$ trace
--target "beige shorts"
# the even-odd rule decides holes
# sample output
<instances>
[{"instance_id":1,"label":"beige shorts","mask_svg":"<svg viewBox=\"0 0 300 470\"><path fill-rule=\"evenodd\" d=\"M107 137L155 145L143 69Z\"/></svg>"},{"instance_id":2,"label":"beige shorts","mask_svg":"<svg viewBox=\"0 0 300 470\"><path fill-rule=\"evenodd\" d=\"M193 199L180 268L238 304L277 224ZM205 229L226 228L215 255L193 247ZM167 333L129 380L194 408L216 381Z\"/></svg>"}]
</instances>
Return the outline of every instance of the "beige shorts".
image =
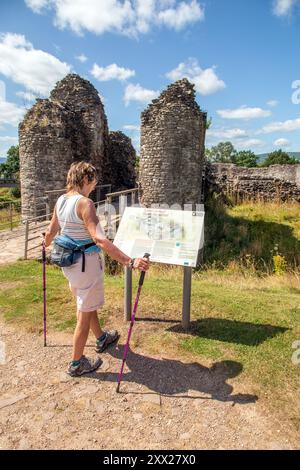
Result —
<instances>
[{"instance_id":1,"label":"beige shorts","mask_svg":"<svg viewBox=\"0 0 300 470\"><path fill-rule=\"evenodd\" d=\"M77 309L83 312L93 311L103 306L104 302L104 259L101 253L94 252L85 254L85 272L81 272L82 266L82 256L71 266L62 268L63 274L68 280L70 289L77 301Z\"/></svg>"}]
</instances>

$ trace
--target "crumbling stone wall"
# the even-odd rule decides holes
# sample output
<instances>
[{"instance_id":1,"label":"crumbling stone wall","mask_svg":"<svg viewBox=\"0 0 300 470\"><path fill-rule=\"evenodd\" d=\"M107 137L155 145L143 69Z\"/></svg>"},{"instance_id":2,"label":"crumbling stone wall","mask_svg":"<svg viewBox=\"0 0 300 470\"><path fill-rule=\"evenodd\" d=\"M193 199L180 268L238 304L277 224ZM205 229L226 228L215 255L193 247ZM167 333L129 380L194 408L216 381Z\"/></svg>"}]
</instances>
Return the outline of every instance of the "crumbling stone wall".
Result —
<instances>
[{"instance_id":1,"label":"crumbling stone wall","mask_svg":"<svg viewBox=\"0 0 300 470\"><path fill-rule=\"evenodd\" d=\"M22 197L22 217L39 215L41 200L47 190L62 189L65 184L67 172L72 162L83 160L93 163L98 171L98 177L101 182L106 182L110 180L110 168L107 150L108 146L108 131L106 115L98 93L91 83L74 74L69 74L59 82L46 100L37 100L36 104L28 111L23 121L19 126L20 164L21 193Z\"/></svg>"},{"instance_id":2,"label":"crumbling stone wall","mask_svg":"<svg viewBox=\"0 0 300 470\"><path fill-rule=\"evenodd\" d=\"M108 153L108 128L106 115L98 92L90 82L75 74L70 74L58 83L50 94L50 100L55 103L58 103L70 111L74 121L73 130L77 131L72 135L71 142L73 155L75 161L85 160L90 162L97 168L99 177L103 182L110 178L110 171Z\"/></svg>"},{"instance_id":3,"label":"crumbling stone wall","mask_svg":"<svg viewBox=\"0 0 300 470\"><path fill-rule=\"evenodd\" d=\"M64 187L67 172L69 167L73 160L71 148L66 132L70 127L70 117L68 112L62 107L47 100L39 100L27 114L24 120L20 125L19 130L20 166L20 176L22 203L22 215L24 218L37 216L45 212L45 203L41 198L45 196L45 190L60 189Z\"/></svg>"},{"instance_id":4,"label":"crumbling stone wall","mask_svg":"<svg viewBox=\"0 0 300 470\"><path fill-rule=\"evenodd\" d=\"M203 174L205 183L204 192L205 199L210 192L215 192L232 197L234 202L239 202L243 200L278 201L288 201L292 200L300 202L300 164L292 165L274 165L264 168L246 168L237 166L233 164L212 163L206 162Z\"/></svg>"},{"instance_id":5,"label":"crumbling stone wall","mask_svg":"<svg viewBox=\"0 0 300 470\"><path fill-rule=\"evenodd\" d=\"M173 205L178 203L181 207L189 203L200 203L202 180L202 168L204 156L204 144L206 128L206 113L202 112L195 100L195 93L194 86L185 78L172 84L156 99L148 106L141 116L141 149L139 175L139 196L145 206L149 207L152 203Z\"/></svg>"},{"instance_id":6,"label":"crumbling stone wall","mask_svg":"<svg viewBox=\"0 0 300 470\"><path fill-rule=\"evenodd\" d=\"M125 189L130 189L136 187L136 173L135 169L136 157L136 152L132 144L131 139L122 132L118 131L111 131L109 134L109 140L108 151L111 170L110 169L111 177L112 191L117 191Z\"/></svg>"}]
</instances>

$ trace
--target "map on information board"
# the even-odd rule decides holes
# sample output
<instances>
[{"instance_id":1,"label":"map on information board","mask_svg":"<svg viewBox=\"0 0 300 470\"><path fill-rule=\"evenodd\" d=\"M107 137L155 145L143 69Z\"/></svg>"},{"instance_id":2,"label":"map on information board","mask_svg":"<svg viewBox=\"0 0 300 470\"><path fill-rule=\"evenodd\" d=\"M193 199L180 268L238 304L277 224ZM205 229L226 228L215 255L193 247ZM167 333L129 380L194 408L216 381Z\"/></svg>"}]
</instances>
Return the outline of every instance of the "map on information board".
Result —
<instances>
[{"instance_id":1,"label":"map on information board","mask_svg":"<svg viewBox=\"0 0 300 470\"><path fill-rule=\"evenodd\" d=\"M159 209L135 207L126 207L121 220L114 242L115 245L131 258L142 257L146 252L150 253L150 260L155 262L185 266L196 267L198 252L203 246L204 242L204 217L205 213L201 211L192 211Z\"/></svg>"}]
</instances>

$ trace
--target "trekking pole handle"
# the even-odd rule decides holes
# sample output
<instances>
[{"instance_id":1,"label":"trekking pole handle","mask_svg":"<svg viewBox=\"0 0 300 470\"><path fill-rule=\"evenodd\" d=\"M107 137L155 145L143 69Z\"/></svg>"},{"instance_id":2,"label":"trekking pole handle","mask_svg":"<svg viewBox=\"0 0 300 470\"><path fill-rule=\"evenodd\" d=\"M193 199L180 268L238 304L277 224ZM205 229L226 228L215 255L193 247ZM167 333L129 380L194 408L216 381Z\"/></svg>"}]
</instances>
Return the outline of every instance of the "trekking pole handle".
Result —
<instances>
[{"instance_id":1,"label":"trekking pole handle","mask_svg":"<svg viewBox=\"0 0 300 470\"><path fill-rule=\"evenodd\" d=\"M46 261L46 257L45 242L45 232L42 232L42 234L44 238L42 244L43 249L42 250L42 261L44 262Z\"/></svg>"},{"instance_id":2,"label":"trekking pole handle","mask_svg":"<svg viewBox=\"0 0 300 470\"><path fill-rule=\"evenodd\" d=\"M139 286L142 286L144 281L145 273L147 272L143 271L142 271L140 275L139 284ZM143 257L144 258L145 258L149 259L150 255L149 253L145 253Z\"/></svg>"}]
</instances>

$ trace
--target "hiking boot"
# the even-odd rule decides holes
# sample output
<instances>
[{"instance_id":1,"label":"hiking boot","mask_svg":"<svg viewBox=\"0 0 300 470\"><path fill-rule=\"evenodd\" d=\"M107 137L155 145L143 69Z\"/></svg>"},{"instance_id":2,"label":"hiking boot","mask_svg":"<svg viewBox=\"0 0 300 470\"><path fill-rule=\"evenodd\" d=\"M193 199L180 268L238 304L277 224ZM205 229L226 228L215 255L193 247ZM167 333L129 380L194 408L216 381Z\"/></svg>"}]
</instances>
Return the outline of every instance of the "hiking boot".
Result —
<instances>
[{"instance_id":1,"label":"hiking boot","mask_svg":"<svg viewBox=\"0 0 300 470\"><path fill-rule=\"evenodd\" d=\"M118 333L116 330L111 330L113 331L104 331L105 337L100 342L100 339L97 339L96 343L96 347L95 351L98 353L100 353L104 351L108 346L118 340L120 335Z\"/></svg>"},{"instance_id":2,"label":"hiking boot","mask_svg":"<svg viewBox=\"0 0 300 470\"><path fill-rule=\"evenodd\" d=\"M101 359L99 358L98 358L94 360L83 356L81 357L79 365L76 366L72 365L72 361L69 365L68 371L67 372L70 376L75 377L92 372L99 368L102 363Z\"/></svg>"}]
</instances>

